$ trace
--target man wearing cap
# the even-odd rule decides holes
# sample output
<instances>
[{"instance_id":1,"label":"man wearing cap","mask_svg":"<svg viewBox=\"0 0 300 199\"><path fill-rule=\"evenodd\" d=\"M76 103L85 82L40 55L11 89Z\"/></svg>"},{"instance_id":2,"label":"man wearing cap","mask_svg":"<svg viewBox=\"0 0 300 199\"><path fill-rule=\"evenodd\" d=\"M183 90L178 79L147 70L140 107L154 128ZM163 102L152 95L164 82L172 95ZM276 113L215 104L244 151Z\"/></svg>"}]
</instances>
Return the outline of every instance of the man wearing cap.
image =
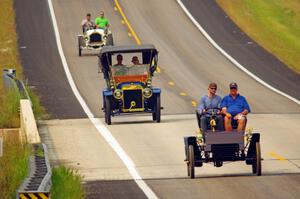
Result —
<instances>
[{"instance_id":1,"label":"man wearing cap","mask_svg":"<svg viewBox=\"0 0 300 199\"><path fill-rule=\"evenodd\" d=\"M83 20L81 24L83 32L83 33L90 29L95 27L95 23L91 20L91 14L89 13L86 14L86 19Z\"/></svg>"},{"instance_id":2,"label":"man wearing cap","mask_svg":"<svg viewBox=\"0 0 300 199\"><path fill-rule=\"evenodd\" d=\"M230 91L229 95L225 96L222 101L221 104L222 112L225 116L224 119L225 130L228 131L232 131L232 123L237 123L237 131L240 132L244 132L245 130L246 125L247 121L246 115L251 111L248 103L245 97L241 96L238 92L238 88L237 83L233 82L229 84L230 90Z\"/></svg>"},{"instance_id":3,"label":"man wearing cap","mask_svg":"<svg viewBox=\"0 0 300 199\"><path fill-rule=\"evenodd\" d=\"M96 27L99 28L104 29L109 27L109 21L108 19L104 17L104 13L102 10L100 13L100 16L95 19Z\"/></svg>"},{"instance_id":4,"label":"man wearing cap","mask_svg":"<svg viewBox=\"0 0 300 199\"><path fill-rule=\"evenodd\" d=\"M198 124L204 132L207 131L207 125L210 117L213 111L217 114L217 130L223 131L223 118L220 111L220 105L222 98L218 95L216 94L217 88L217 84L213 82L209 84L208 89L208 94L203 96L202 97L199 104L197 111L197 116Z\"/></svg>"}]
</instances>

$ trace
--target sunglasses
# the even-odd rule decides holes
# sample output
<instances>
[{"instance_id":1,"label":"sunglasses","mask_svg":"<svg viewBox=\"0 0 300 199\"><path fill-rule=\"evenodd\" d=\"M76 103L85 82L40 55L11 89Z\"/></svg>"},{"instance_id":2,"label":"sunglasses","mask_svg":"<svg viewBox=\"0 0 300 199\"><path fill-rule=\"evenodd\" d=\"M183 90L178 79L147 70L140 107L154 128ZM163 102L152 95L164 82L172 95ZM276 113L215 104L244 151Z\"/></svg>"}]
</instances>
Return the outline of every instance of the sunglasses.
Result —
<instances>
[{"instance_id":1,"label":"sunglasses","mask_svg":"<svg viewBox=\"0 0 300 199\"><path fill-rule=\"evenodd\" d=\"M235 87L231 87L230 90L237 90L237 88Z\"/></svg>"},{"instance_id":2,"label":"sunglasses","mask_svg":"<svg viewBox=\"0 0 300 199\"><path fill-rule=\"evenodd\" d=\"M216 90L218 88L214 87L209 89L213 90Z\"/></svg>"}]
</instances>

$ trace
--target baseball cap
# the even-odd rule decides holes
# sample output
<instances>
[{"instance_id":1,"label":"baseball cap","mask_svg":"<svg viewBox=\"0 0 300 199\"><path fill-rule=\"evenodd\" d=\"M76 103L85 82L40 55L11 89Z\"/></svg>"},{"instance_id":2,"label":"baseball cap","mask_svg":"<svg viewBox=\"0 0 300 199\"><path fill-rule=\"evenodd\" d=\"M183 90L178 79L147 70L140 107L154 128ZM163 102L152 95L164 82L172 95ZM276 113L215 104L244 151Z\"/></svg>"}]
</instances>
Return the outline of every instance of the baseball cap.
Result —
<instances>
[{"instance_id":1,"label":"baseball cap","mask_svg":"<svg viewBox=\"0 0 300 199\"><path fill-rule=\"evenodd\" d=\"M230 89L233 88L238 88L238 87L237 83L233 82L232 81L229 85Z\"/></svg>"}]
</instances>

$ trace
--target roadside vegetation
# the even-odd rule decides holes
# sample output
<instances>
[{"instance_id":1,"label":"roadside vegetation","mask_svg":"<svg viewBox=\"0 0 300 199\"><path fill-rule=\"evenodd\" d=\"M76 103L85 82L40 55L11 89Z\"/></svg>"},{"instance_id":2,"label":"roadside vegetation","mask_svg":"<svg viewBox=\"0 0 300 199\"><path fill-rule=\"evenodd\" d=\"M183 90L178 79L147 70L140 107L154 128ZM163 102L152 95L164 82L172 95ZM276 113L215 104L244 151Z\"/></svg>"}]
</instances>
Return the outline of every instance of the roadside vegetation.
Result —
<instances>
[{"instance_id":1,"label":"roadside vegetation","mask_svg":"<svg viewBox=\"0 0 300 199\"><path fill-rule=\"evenodd\" d=\"M300 38L299 40L300 32L300 0L245 0L241 1L231 0L217 0L218 3L235 23L253 39L267 50L273 54L292 69L300 73Z\"/></svg>"},{"instance_id":2,"label":"roadside vegetation","mask_svg":"<svg viewBox=\"0 0 300 199\"><path fill-rule=\"evenodd\" d=\"M82 177L75 170L61 166L52 169L52 179L51 198L54 199L84 199L85 197L85 193L82 184L81 185Z\"/></svg>"},{"instance_id":3,"label":"roadside vegetation","mask_svg":"<svg viewBox=\"0 0 300 199\"><path fill-rule=\"evenodd\" d=\"M15 13L13 7L13 0L0 0L0 27L4 27L0 29L0 72L2 77L2 72L4 68L11 68L16 69L17 73L17 79L23 79L22 68L19 59L18 47L17 42L17 36L15 24ZM1 77L0 86L0 128L15 128L20 126L19 115L19 104L20 96L17 90L11 89L9 90L4 88L3 79ZM32 91L28 89L29 94L31 98L33 105L33 110L36 118L43 118L45 115L45 110L40 104L38 96Z\"/></svg>"},{"instance_id":4,"label":"roadside vegetation","mask_svg":"<svg viewBox=\"0 0 300 199\"><path fill-rule=\"evenodd\" d=\"M0 199L12 199L16 197L16 191L20 185L27 175L28 169L28 164L29 158L31 151L30 145L20 142L19 135L17 130L11 130L8 134L0 131L0 135L3 139L3 155L0 159Z\"/></svg>"},{"instance_id":5,"label":"roadside vegetation","mask_svg":"<svg viewBox=\"0 0 300 199\"><path fill-rule=\"evenodd\" d=\"M13 0L0 0L0 27L2 27L0 30L0 62L1 76L2 77L2 72L4 68L15 68L17 71L17 76L20 77L22 76L22 70L18 60L17 37L15 29L15 20L13 6ZM4 89L3 81L1 77L0 86L0 128L17 127L19 126L19 101L20 97L18 93L12 90L8 91Z\"/></svg>"}]
</instances>

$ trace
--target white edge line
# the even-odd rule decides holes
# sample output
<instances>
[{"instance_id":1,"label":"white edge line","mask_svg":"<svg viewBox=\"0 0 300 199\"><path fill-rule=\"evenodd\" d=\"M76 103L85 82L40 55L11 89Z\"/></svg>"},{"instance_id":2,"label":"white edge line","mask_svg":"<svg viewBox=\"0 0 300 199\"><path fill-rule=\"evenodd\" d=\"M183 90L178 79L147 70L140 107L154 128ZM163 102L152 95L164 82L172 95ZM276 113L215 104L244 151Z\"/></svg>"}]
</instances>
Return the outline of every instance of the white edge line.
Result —
<instances>
[{"instance_id":1,"label":"white edge line","mask_svg":"<svg viewBox=\"0 0 300 199\"><path fill-rule=\"evenodd\" d=\"M240 69L255 80L264 86L277 93L283 96L300 105L300 101L293 97L273 87L255 75L248 70L232 57L216 43L204 29L195 19L182 2L181 0L177 0L177 2L183 10L193 23L206 38L209 42L229 60Z\"/></svg>"},{"instance_id":2,"label":"white edge line","mask_svg":"<svg viewBox=\"0 0 300 199\"><path fill-rule=\"evenodd\" d=\"M104 125L100 119L95 118L93 114L80 94L76 86L69 69L63 50L61 43L60 36L56 19L52 2L52 0L48 0L48 4L52 21L57 45L66 76L73 92L83 109L92 123L103 137L106 141L112 148L123 162L127 168L130 174L136 183L139 187L145 194L147 198L156 199L158 198L154 192L150 188L143 180L137 170L132 160L118 142L113 136L106 126Z\"/></svg>"}]
</instances>

